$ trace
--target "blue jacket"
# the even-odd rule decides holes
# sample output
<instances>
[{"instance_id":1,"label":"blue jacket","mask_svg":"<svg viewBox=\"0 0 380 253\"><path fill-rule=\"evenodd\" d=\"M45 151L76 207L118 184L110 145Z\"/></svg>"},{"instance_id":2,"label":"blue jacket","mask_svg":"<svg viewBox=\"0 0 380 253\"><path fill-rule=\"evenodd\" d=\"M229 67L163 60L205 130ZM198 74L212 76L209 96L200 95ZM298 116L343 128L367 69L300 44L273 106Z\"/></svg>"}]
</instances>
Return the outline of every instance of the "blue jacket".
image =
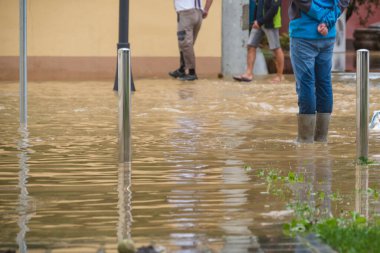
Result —
<instances>
[{"instance_id":1,"label":"blue jacket","mask_svg":"<svg viewBox=\"0 0 380 253\"><path fill-rule=\"evenodd\" d=\"M312 39L318 39L331 38L335 37L336 33L335 24L337 20L344 10L348 5L350 0L291 0L288 12L290 20L289 27L289 37ZM328 34L325 36L321 35L317 30L318 24L325 23L329 30Z\"/></svg>"}]
</instances>

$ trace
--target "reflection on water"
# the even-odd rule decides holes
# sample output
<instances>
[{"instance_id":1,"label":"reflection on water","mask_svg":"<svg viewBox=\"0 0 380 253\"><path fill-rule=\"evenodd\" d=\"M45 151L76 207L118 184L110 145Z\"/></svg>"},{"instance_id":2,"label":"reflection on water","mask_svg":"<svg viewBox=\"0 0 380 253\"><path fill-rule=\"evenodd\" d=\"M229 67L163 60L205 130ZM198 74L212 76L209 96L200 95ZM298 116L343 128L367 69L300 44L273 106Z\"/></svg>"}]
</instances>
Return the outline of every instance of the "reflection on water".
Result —
<instances>
[{"instance_id":1,"label":"reflection on water","mask_svg":"<svg viewBox=\"0 0 380 253\"><path fill-rule=\"evenodd\" d=\"M332 171L333 159L330 154L330 149L328 145L321 143L317 143L313 145L300 145L297 149L298 158L297 171L298 175L304 177L304 182L296 184L296 200L301 203L305 203L309 207L316 210L319 210L318 215L322 218L326 218L330 217L332 210L331 211L332 177Z\"/></svg>"},{"instance_id":2,"label":"reflection on water","mask_svg":"<svg viewBox=\"0 0 380 253\"><path fill-rule=\"evenodd\" d=\"M22 126L19 130L20 134L20 140L18 144L18 148L20 152L19 157L19 165L20 169L19 174L19 182L18 187L20 188L19 201L19 206L18 210L19 216L18 222L19 230L17 237L18 248L20 253L27 253L26 233L30 230L27 225L31 217L29 205L29 195L27 187L28 175L29 171L28 164L29 157L28 159L29 138L28 140L29 134L28 130L26 126Z\"/></svg>"},{"instance_id":3,"label":"reflection on water","mask_svg":"<svg viewBox=\"0 0 380 253\"><path fill-rule=\"evenodd\" d=\"M119 167L118 182L118 207L119 217L117 235L118 241L125 239L131 239L132 214L132 203L131 180L131 163L127 162L128 163L120 163Z\"/></svg>"},{"instance_id":4,"label":"reflection on water","mask_svg":"<svg viewBox=\"0 0 380 253\"><path fill-rule=\"evenodd\" d=\"M155 242L166 247L169 252L242 252L271 251L292 252L301 247L299 243L282 235L282 224L290 218L285 206L289 200L274 197L265 193L266 185L256 174L260 168L276 168L284 172L297 171L305 176L307 182L294 186L294 196L313 205L322 205L326 215L339 209L352 210L359 206L379 212L379 204L358 198L354 202L355 166L355 79L334 82L335 106L328 145L297 146L295 142L297 105L293 81L278 85L272 84L266 78L245 84L222 80L199 80L193 83L184 83L173 80L138 80L139 90L132 96L132 130L133 160L131 164L118 164L117 98L112 91L110 83L93 82L67 83L29 83L29 106L28 131L18 133L18 83L0 83L0 228L0 248L20 249L20 251L52 252L64 248L66 252L116 252L117 240L132 237L138 246ZM327 197L321 202L306 193L311 190L328 194L337 191L348 197L341 206L335 208ZM380 161L380 136L378 132L370 132L370 158ZM371 91L371 112L380 108L380 91L375 83ZM377 165L369 169L367 183L374 189L380 180ZM244 165L251 165L252 171L246 170Z\"/></svg>"},{"instance_id":5,"label":"reflection on water","mask_svg":"<svg viewBox=\"0 0 380 253\"><path fill-rule=\"evenodd\" d=\"M356 165L356 170L355 197L355 211L368 219L369 217L369 196L368 192L369 186L369 169L365 166Z\"/></svg>"}]
</instances>

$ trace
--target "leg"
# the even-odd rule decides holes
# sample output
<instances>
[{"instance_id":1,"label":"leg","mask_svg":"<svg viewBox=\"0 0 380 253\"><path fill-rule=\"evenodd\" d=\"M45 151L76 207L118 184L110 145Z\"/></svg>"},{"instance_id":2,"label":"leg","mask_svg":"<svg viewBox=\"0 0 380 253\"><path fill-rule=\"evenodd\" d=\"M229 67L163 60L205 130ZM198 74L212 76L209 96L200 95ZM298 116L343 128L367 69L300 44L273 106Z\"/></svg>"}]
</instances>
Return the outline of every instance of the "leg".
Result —
<instances>
[{"instance_id":1,"label":"leg","mask_svg":"<svg viewBox=\"0 0 380 253\"><path fill-rule=\"evenodd\" d=\"M193 9L193 10L184 11L179 13L180 18L179 22L178 33L178 43L180 50L183 54L186 69L195 69L195 64L194 41L194 24L196 24L197 15L197 10Z\"/></svg>"},{"instance_id":2,"label":"leg","mask_svg":"<svg viewBox=\"0 0 380 253\"><path fill-rule=\"evenodd\" d=\"M274 82L280 82L284 80L283 74L284 64L284 56L282 48L278 48L273 50L275 58L276 68L277 70L277 74L276 78L273 79Z\"/></svg>"},{"instance_id":3,"label":"leg","mask_svg":"<svg viewBox=\"0 0 380 253\"><path fill-rule=\"evenodd\" d=\"M183 53L179 47L180 55L180 67L177 69L173 71L169 72L169 75L174 78L176 78L183 77L185 74L185 63ZM179 32L183 29L182 28L180 24L180 14L177 14L177 35L179 41L181 36L183 35Z\"/></svg>"},{"instance_id":4,"label":"leg","mask_svg":"<svg viewBox=\"0 0 380 253\"><path fill-rule=\"evenodd\" d=\"M201 28L203 19L202 16L202 12L199 10L197 10L196 17L194 21L193 36L193 45L194 45L198 36L198 34Z\"/></svg>"},{"instance_id":5,"label":"leg","mask_svg":"<svg viewBox=\"0 0 380 253\"><path fill-rule=\"evenodd\" d=\"M316 123L315 114L316 107L315 102L315 74L314 72L315 58L318 52L314 41L302 39L291 38L291 60L296 79L296 89L298 96L299 113L298 116L298 134L297 141L303 143L311 143L314 141L315 121Z\"/></svg>"},{"instance_id":6,"label":"leg","mask_svg":"<svg viewBox=\"0 0 380 253\"><path fill-rule=\"evenodd\" d=\"M300 39L295 38L291 38L291 58L293 69L295 75L296 81L296 89L298 96L299 114L315 114L316 110L315 83L315 58L318 54L318 49L315 44L316 42L312 40Z\"/></svg>"},{"instance_id":7,"label":"leg","mask_svg":"<svg viewBox=\"0 0 380 253\"><path fill-rule=\"evenodd\" d=\"M248 46L247 49L247 66L245 72L242 76L248 79L252 79L253 77L253 70L256 57L256 48L251 46Z\"/></svg>"},{"instance_id":8,"label":"leg","mask_svg":"<svg viewBox=\"0 0 380 253\"><path fill-rule=\"evenodd\" d=\"M334 39L329 39L331 40L326 40L320 41L321 46L319 55L316 57L315 68L315 73L319 73L316 76L316 111L320 113L331 113L333 106L333 96L331 76L332 65L332 61L333 49L335 41Z\"/></svg>"},{"instance_id":9,"label":"leg","mask_svg":"<svg viewBox=\"0 0 380 253\"><path fill-rule=\"evenodd\" d=\"M194 48L195 41L201 26L202 18L202 14L201 10L192 9L186 11L180 12L179 33L178 41L180 50L182 51L185 64L185 68L188 70L188 74L184 75L185 76L180 77L180 80L185 81L193 81L197 79L195 68L196 67L195 62L196 62Z\"/></svg>"},{"instance_id":10,"label":"leg","mask_svg":"<svg viewBox=\"0 0 380 253\"><path fill-rule=\"evenodd\" d=\"M198 36L199 31L200 31L203 19L202 16L203 14L201 10L196 10L196 12L194 15L193 33L193 47L195 44L196 40ZM193 61L194 62L193 66L194 66L193 68L189 68L189 74L195 76L196 78L196 72L195 70L196 64L195 51Z\"/></svg>"},{"instance_id":11,"label":"leg","mask_svg":"<svg viewBox=\"0 0 380 253\"><path fill-rule=\"evenodd\" d=\"M234 76L234 79L240 81L251 81L253 78L253 70L256 58L256 48L258 47L263 35L263 31L260 29L252 29L250 33L250 36L248 40L247 47L247 63L245 72L241 75L237 76Z\"/></svg>"},{"instance_id":12,"label":"leg","mask_svg":"<svg viewBox=\"0 0 380 253\"><path fill-rule=\"evenodd\" d=\"M268 40L269 47L272 51L275 58L275 61L277 73L276 77L271 81L273 82L279 82L283 81L284 58L284 55L281 46L280 42L279 29L268 29L262 28L265 33Z\"/></svg>"},{"instance_id":13,"label":"leg","mask_svg":"<svg viewBox=\"0 0 380 253\"><path fill-rule=\"evenodd\" d=\"M180 52L180 67L177 69L173 71L169 72L169 75L174 78L180 78L184 76L185 76L185 65L184 61L183 54L184 53Z\"/></svg>"},{"instance_id":14,"label":"leg","mask_svg":"<svg viewBox=\"0 0 380 253\"><path fill-rule=\"evenodd\" d=\"M184 71L181 72L185 72L185 64L184 57L182 52L180 52L180 68L179 69Z\"/></svg>"},{"instance_id":15,"label":"leg","mask_svg":"<svg viewBox=\"0 0 380 253\"><path fill-rule=\"evenodd\" d=\"M314 141L327 142L328 131L330 122L331 114L333 106L333 95L331 78L332 60L333 49L335 40L331 39L329 40L321 40L319 44L320 48L320 52L316 59L315 69L315 73L319 73L316 77L316 109L317 113L315 134Z\"/></svg>"}]
</instances>

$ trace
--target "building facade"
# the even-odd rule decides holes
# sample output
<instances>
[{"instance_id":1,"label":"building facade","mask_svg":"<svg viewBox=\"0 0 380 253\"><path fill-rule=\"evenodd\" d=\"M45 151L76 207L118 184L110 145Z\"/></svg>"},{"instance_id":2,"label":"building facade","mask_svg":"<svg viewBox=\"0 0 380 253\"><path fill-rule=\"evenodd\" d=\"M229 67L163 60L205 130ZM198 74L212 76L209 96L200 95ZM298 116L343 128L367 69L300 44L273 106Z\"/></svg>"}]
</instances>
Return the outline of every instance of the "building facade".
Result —
<instances>
[{"instance_id":1,"label":"building facade","mask_svg":"<svg viewBox=\"0 0 380 253\"><path fill-rule=\"evenodd\" d=\"M118 35L119 0L62 0L58 1L44 0L27 1L27 16L28 74L29 80L86 80L111 79L115 76ZM135 77L143 77L166 76L167 72L177 67L178 63L178 51L176 31L176 24L177 20L172 0L130 0L130 27L129 38L131 46L133 73ZM19 1L11 0L0 0L0 80L18 80L19 31ZM200 75L216 75L220 69L221 43L221 1L215 0L208 17L204 22L196 44L196 50Z\"/></svg>"}]
</instances>

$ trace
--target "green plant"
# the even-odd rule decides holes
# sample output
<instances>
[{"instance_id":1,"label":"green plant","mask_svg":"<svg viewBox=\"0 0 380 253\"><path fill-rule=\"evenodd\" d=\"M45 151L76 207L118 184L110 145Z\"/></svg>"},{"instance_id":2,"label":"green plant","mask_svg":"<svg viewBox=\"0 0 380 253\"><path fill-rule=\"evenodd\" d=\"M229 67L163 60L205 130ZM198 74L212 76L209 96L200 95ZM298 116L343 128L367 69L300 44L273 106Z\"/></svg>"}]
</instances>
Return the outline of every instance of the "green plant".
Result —
<instances>
[{"instance_id":1,"label":"green plant","mask_svg":"<svg viewBox=\"0 0 380 253\"><path fill-rule=\"evenodd\" d=\"M284 189L281 189L281 185L280 187L272 187L276 184L282 184L286 183L291 184L303 182L304 180L303 176L301 176L291 171L285 176L281 176L281 171L277 169L268 169L266 170L262 169L258 171L258 176L266 181L267 185L267 192L275 193L279 194L280 193L285 193Z\"/></svg>"},{"instance_id":2,"label":"green plant","mask_svg":"<svg viewBox=\"0 0 380 253\"><path fill-rule=\"evenodd\" d=\"M364 217L355 212L343 212L339 218L332 217L324 219L317 220L313 214L316 210L310 207L299 205L301 206L296 206L295 218L291 220L291 222L284 224L283 228L284 234L289 236L306 235L311 233L315 234L326 243L339 252L380 252L380 241L375 238L380 238L380 224L379 220L374 220L370 222Z\"/></svg>"},{"instance_id":3,"label":"green plant","mask_svg":"<svg viewBox=\"0 0 380 253\"><path fill-rule=\"evenodd\" d=\"M368 223L367 219L355 212L351 212L351 217L346 219L338 219L332 218L321 222L315 226L315 233L324 241L339 252L380 252L380 241L377 239L380 238L380 227L378 222Z\"/></svg>"},{"instance_id":4,"label":"green plant","mask_svg":"<svg viewBox=\"0 0 380 253\"><path fill-rule=\"evenodd\" d=\"M291 201L287 206L293 213L293 217L291 221L283 225L283 231L285 235L292 236L314 234L327 244L339 252L346 252L371 253L380 252L380 223L380 219L379 215L375 213L371 219L368 219L358 213L350 211L341 211L336 218L330 211L317 202L323 202L327 197L331 201L343 202L343 197L338 193L327 194L322 191L314 192L308 191L307 196L315 196L315 202L302 201L298 199ZM263 179L267 185L268 192L275 194L279 191L286 192L283 188L298 183L305 183L303 176L291 171L284 177L280 170L272 169L263 169L258 171L258 177ZM377 201L379 198L379 190L372 188L368 188L365 193L370 197Z\"/></svg>"},{"instance_id":5,"label":"green plant","mask_svg":"<svg viewBox=\"0 0 380 253\"><path fill-rule=\"evenodd\" d=\"M358 160L358 164L361 165L372 165L377 164L376 161L368 159L369 158L363 157L359 157Z\"/></svg>"},{"instance_id":6,"label":"green plant","mask_svg":"<svg viewBox=\"0 0 380 253\"><path fill-rule=\"evenodd\" d=\"M371 195L377 202L379 199L379 195L380 195L378 190L377 189L369 188L367 189L367 193L370 197Z\"/></svg>"}]
</instances>

